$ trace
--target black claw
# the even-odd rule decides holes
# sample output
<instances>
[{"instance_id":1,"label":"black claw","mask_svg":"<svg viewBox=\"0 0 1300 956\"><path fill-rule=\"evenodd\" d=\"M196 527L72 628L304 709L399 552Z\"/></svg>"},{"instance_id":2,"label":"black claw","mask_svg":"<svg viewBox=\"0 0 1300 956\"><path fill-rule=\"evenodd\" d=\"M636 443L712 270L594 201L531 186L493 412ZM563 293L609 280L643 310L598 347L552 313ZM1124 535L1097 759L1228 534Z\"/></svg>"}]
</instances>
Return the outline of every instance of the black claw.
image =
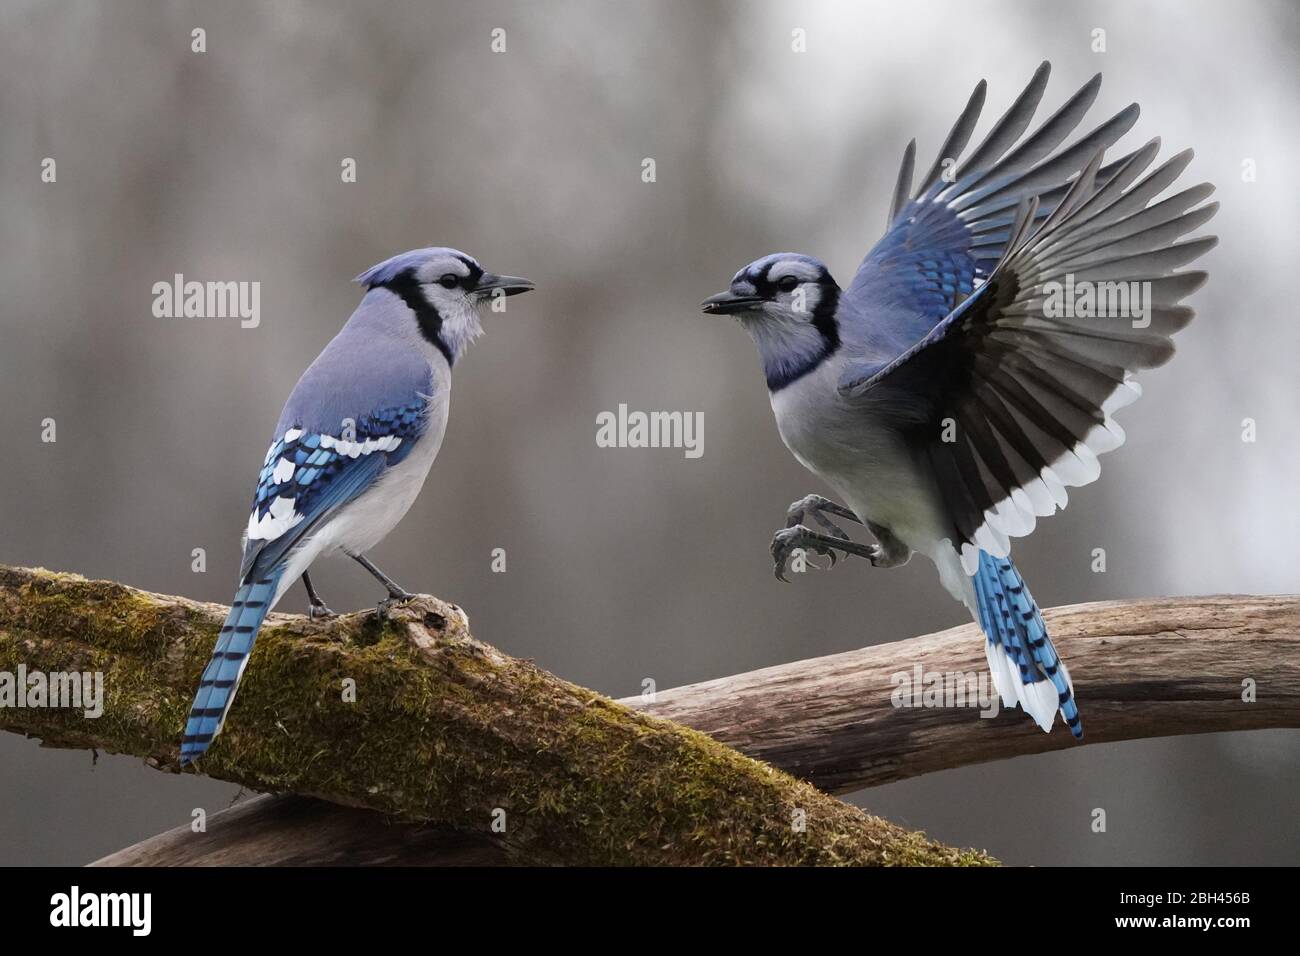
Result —
<instances>
[{"instance_id":1,"label":"black claw","mask_svg":"<svg viewBox=\"0 0 1300 956\"><path fill-rule=\"evenodd\" d=\"M796 548L803 548L805 555L814 554L827 557L830 563L824 567L808 561L816 570L832 570L837 564L841 557L862 553L867 546L855 543L851 538L814 511L814 516L827 530L827 534L818 533L802 525L778 531L772 540L771 551L775 564L774 573L778 580L789 583L784 573L786 561ZM864 555L874 564L876 559L872 556Z\"/></svg>"},{"instance_id":2,"label":"black claw","mask_svg":"<svg viewBox=\"0 0 1300 956\"><path fill-rule=\"evenodd\" d=\"M386 617L388 610L392 607L406 603L415 598L417 596L409 592L390 593L390 596L377 604L376 609L379 617Z\"/></svg>"},{"instance_id":3,"label":"black claw","mask_svg":"<svg viewBox=\"0 0 1300 956\"><path fill-rule=\"evenodd\" d=\"M773 538L770 548L770 552L774 562L774 576L783 583L791 583L785 576L785 565L794 546L792 542L796 536L788 534L783 530L776 533Z\"/></svg>"},{"instance_id":4,"label":"black claw","mask_svg":"<svg viewBox=\"0 0 1300 956\"><path fill-rule=\"evenodd\" d=\"M822 507L824 510L828 511L837 516L860 523L860 519L853 511L832 502L827 501Z\"/></svg>"}]
</instances>

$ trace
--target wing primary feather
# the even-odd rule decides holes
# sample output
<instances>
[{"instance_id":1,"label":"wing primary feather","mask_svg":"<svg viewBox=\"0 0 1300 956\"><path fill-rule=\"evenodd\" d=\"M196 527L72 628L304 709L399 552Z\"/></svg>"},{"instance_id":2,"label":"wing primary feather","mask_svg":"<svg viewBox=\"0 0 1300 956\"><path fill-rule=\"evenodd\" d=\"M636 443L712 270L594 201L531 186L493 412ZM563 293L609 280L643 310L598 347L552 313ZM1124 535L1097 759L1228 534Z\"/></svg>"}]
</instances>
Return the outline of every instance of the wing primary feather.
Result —
<instances>
[{"instance_id":1,"label":"wing primary feather","mask_svg":"<svg viewBox=\"0 0 1300 956\"><path fill-rule=\"evenodd\" d=\"M1072 96L1031 134L991 168L975 174L974 178L959 184L953 195L961 195L963 203L967 205L1022 174L1052 152L1079 123L1096 98L1101 82L1101 75L1097 74Z\"/></svg>"},{"instance_id":2,"label":"wing primary feather","mask_svg":"<svg viewBox=\"0 0 1300 956\"><path fill-rule=\"evenodd\" d=\"M1070 189L1049 216L1036 230L1036 235L1046 236L1059 224L1065 220L1093 191L1095 184L1095 178L1104 156L1104 148L1099 148L1089 162L1079 174Z\"/></svg>"},{"instance_id":3,"label":"wing primary feather","mask_svg":"<svg viewBox=\"0 0 1300 956\"><path fill-rule=\"evenodd\" d=\"M1023 199L1017 211L1017 215L1002 257L994 268L993 272L997 272L1016 252L1029 233L1036 218L1038 207L1038 199L1035 195Z\"/></svg>"},{"instance_id":4,"label":"wing primary feather","mask_svg":"<svg viewBox=\"0 0 1300 956\"><path fill-rule=\"evenodd\" d=\"M1050 268L1068 259L1071 266L1076 269L1100 261L1161 248L1205 224L1217 213L1219 203L1213 202L1193 210L1126 234L1114 235L1093 242L1082 248L1062 249L1049 257L1043 256L1044 267Z\"/></svg>"},{"instance_id":5,"label":"wing primary feather","mask_svg":"<svg viewBox=\"0 0 1300 956\"><path fill-rule=\"evenodd\" d=\"M1128 256L1120 256L1099 262L1091 262L1079 269L1067 269L1077 283L1084 280L1092 281L1145 280L1158 278L1167 274L1204 254L1217 245L1218 236L1203 236L1158 249ZM1025 283L1037 284L1050 280L1058 275L1063 278L1065 273L1052 272L1026 274Z\"/></svg>"},{"instance_id":6,"label":"wing primary feather","mask_svg":"<svg viewBox=\"0 0 1300 956\"><path fill-rule=\"evenodd\" d=\"M894 222L901 211L909 201L914 168L916 145L916 140L912 139L906 147L896 182L893 199L887 224L887 230Z\"/></svg>"},{"instance_id":7,"label":"wing primary feather","mask_svg":"<svg viewBox=\"0 0 1300 956\"><path fill-rule=\"evenodd\" d=\"M1096 179L1099 189L1084 203L1087 207L1103 189L1108 189L1111 198L1126 187L1151 162L1148 156L1143 163L1143 150L1138 150L1121 157L1103 167L1098 171ZM1019 193L1001 196L997 201L962 210L958 215L976 235L992 227L1009 224L1014 218L1014 210L1022 197ZM1037 192L1040 202L1040 215L1046 216L1066 194L1074 183L1070 180L1052 188Z\"/></svg>"},{"instance_id":8,"label":"wing primary feather","mask_svg":"<svg viewBox=\"0 0 1300 956\"><path fill-rule=\"evenodd\" d=\"M950 160L955 164L968 143L980 116L985 102L987 90L987 82L981 79L972 93L962 113L956 121L931 167L918 188L918 195L923 195L942 178L945 160Z\"/></svg>"},{"instance_id":9,"label":"wing primary feather","mask_svg":"<svg viewBox=\"0 0 1300 956\"><path fill-rule=\"evenodd\" d=\"M1098 189L1082 203L1076 214L1070 229L1059 236L1045 238L1045 246L1051 246L1065 241L1107 208L1112 202L1121 197L1124 192L1150 164L1158 153L1161 140L1157 136L1139 149L1100 170L1097 176Z\"/></svg>"},{"instance_id":10,"label":"wing primary feather","mask_svg":"<svg viewBox=\"0 0 1300 956\"><path fill-rule=\"evenodd\" d=\"M1045 61L1039 65L1029 83L1012 105L997 122L971 156L956 172L957 183L953 187L954 192L959 192L967 175L979 176L986 166L998 160L1020 137L1028 127L1044 93L1051 69L1049 62Z\"/></svg>"},{"instance_id":11,"label":"wing primary feather","mask_svg":"<svg viewBox=\"0 0 1300 956\"><path fill-rule=\"evenodd\" d=\"M968 210L978 219L980 209L996 209L999 199L1018 196L1028 192L1037 192L1061 182L1080 169L1097 150L1109 148L1135 124L1140 108L1134 103L1061 152L1044 160L1010 181L1003 175L986 186L972 191L953 203L954 210Z\"/></svg>"},{"instance_id":12,"label":"wing primary feather","mask_svg":"<svg viewBox=\"0 0 1300 956\"><path fill-rule=\"evenodd\" d=\"M1130 189L1104 203L1097 201L1095 210L1089 207L1086 216L1081 216L1072 229L1078 230L1089 224L1099 228L1138 212L1145 208L1150 201L1175 181L1191 160L1193 154L1190 148L1172 156Z\"/></svg>"},{"instance_id":13,"label":"wing primary feather","mask_svg":"<svg viewBox=\"0 0 1300 956\"><path fill-rule=\"evenodd\" d=\"M987 175L1005 176L1017 170L1030 168L1059 145L1078 124L1095 101L1101 87L1102 75L1098 72L1074 94Z\"/></svg>"},{"instance_id":14,"label":"wing primary feather","mask_svg":"<svg viewBox=\"0 0 1300 956\"><path fill-rule=\"evenodd\" d=\"M1090 229L1085 225L1073 225L1058 238L1044 244L1042 255L1045 260L1053 260L1067 254L1078 255L1098 249L1110 243L1130 237L1147 229L1165 224L1185 214L1194 215L1205 209L1217 209L1218 203L1211 203L1192 213L1186 212L1213 194L1213 184L1203 183L1182 191L1133 215L1111 222L1093 223Z\"/></svg>"}]
</instances>

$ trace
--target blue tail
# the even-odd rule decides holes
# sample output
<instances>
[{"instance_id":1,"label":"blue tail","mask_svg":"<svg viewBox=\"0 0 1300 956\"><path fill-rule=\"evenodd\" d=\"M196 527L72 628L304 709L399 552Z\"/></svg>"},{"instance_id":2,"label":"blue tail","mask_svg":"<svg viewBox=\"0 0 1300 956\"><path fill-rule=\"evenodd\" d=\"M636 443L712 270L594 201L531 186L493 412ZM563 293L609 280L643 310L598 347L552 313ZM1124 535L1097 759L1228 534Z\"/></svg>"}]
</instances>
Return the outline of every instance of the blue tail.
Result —
<instances>
[{"instance_id":1,"label":"blue tail","mask_svg":"<svg viewBox=\"0 0 1300 956\"><path fill-rule=\"evenodd\" d=\"M235 696L239 682L261 625L268 611L282 572L277 570L255 582L249 581L241 585L235 596L228 616L220 631L213 653L203 673L184 732L181 745L181 766L186 765L203 754L220 731Z\"/></svg>"},{"instance_id":2,"label":"blue tail","mask_svg":"<svg viewBox=\"0 0 1300 956\"><path fill-rule=\"evenodd\" d=\"M1005 705L1020 704L1045 731L1050 731L1057 708L1074 737L1082 738L1082 727L1068 671L1058 655L1048 635L1039 609L1010 558L995 558L980 550L978 568L973 578L977 598L980 623L989 641L986 650L991 671Z\"/></svg>"}]
</instances>

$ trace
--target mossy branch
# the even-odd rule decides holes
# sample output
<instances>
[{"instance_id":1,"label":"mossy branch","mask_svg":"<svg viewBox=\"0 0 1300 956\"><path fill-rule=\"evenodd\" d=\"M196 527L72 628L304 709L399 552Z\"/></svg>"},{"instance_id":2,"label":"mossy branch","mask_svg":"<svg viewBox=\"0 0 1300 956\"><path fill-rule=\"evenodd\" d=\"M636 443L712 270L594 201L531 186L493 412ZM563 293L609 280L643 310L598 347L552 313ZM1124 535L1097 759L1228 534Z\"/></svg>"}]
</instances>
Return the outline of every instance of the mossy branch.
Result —
<instances>
[{"instance_id":1,"label":"mossy branch","mask_svg":"<svg viewBox=\"0 0 1300 956\"><path fill-rule=\"evenodd\" d=\"M275 613L263 628L226 729L202 761L201 772L263 791L303 794L415 821L431 821L482 835L504 814L505 834L493 837L513 860L595 864L976 864L993 862L981 852L957 851L862 812L689 728L637 712L473 640L460 608L422 596L381 621L371 612L320 622ZM0 567L0 671L103 672L103 715L93 720L70 708L0 708L0 728L39 737L48 746L94 748L140 756L159 769L177 769L179 737L194 689L226 609L63 573ZM355 682L355 703L344 700L345 681Z\"/></svg>"}]
</instances>

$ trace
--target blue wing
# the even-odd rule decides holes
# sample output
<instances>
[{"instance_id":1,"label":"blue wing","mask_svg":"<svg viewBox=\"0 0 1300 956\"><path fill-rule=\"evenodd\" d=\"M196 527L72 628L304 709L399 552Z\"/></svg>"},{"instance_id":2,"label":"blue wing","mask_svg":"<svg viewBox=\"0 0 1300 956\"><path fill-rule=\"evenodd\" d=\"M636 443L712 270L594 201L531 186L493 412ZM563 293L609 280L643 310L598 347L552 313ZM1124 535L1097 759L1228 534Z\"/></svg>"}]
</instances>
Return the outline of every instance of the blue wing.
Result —
<instances>
[{"instance_id":1,"label":"blue wing","mask_svg":"<svg viewBox=\"0 0 1300 956\"><path fill-rule=\"evenodd\" d=\"M1100 90L1100 75L1094 77L1024 141L1016 145L1029 126L1046 86L1051 65L1043 63L1020 96L965 162L957 166L983 108L986 85L981 81L914 195L911 186L914 143L908 147L897 185L887 232L866 257L841 297L837 318L845 346L853 360L846 384L864 379L917 343L984 281L1004 253L1017 208L1026 198L1037 197L1036 219L1043 222L1070 188L1068 181L1101 149L1114 144L1137 120L1138 108L1134 103L1067 148L1052 154L1081 121ZM1097 183L1103 186L1128 169L1133 153L1097 171Z\"/></svg>"},{"instance_id":2,"label":"blue wing","mask_svg":"<svg viewBox=\"0 0 1300 956\"><path fill-rule=\"evenodd\" d=\"M377 410L359 421L351 432L335 435L291 426L271 445L261 471L250 516L241 571L241 581L260 578L279 565L286 555L329 516L364 492L384 471L405 457L423 433L427 420L427 398L419 397L416 401Z\"/></svg>"},{"instance_id":3,"label":"blue wing","mask_svg":"<svg viewBox=\"0 0 1300 956\"><path fill-rule=\"evenodd\" d=\"M262 622L269 611L284 571L284 557L330 515L368 489L384 470L404 458L422 435L427 422L427 399L421 396L415 401L378 410L365 417L346 435L334 435L293 425L271 444L260 475L248 528L239 587L212 654L200 680L181 743L182 767L202 756L220 731L231 707Z\"/></svg>"},{"instance_id":4,"label":"blue wing","mask_svg":"<svg viewBox=\"0 0 1300 956\"><path fill-rule=\"evenodd\" d=\"M1141 395L1131 373L1164 363L1173 353L1172 335L1191 322L1192 309L1177 304L1205 281L1206 273L1174 271L1214 247L1215 237L1176 241L1213 217L1218 203L1197 206L1214 188L1208 184L1194 186L1153 205L1147 204L1175 180L1192 156L1189 150L1174 157L1130 188L1126 188L1154 158L1154 148L1134 154L1101 186L1099 150L1041 223L1037 196L1023 201L1006 233L1004 257L978 288L916 344L891 361L852 369L841 384L841 396L891 424L932 470L948 523L949 537L970 574L977 568L979 548L998 558L1009 553L1008 537L1029 534L1036 518L1066 505L1065 487L1087 484L1100 474L1096 455L1119 446L1125 436L1110 414ZM1091 307L1075 309L1066 299L1069 287L1094 296Z\"/></svg>"}]
</instances>

